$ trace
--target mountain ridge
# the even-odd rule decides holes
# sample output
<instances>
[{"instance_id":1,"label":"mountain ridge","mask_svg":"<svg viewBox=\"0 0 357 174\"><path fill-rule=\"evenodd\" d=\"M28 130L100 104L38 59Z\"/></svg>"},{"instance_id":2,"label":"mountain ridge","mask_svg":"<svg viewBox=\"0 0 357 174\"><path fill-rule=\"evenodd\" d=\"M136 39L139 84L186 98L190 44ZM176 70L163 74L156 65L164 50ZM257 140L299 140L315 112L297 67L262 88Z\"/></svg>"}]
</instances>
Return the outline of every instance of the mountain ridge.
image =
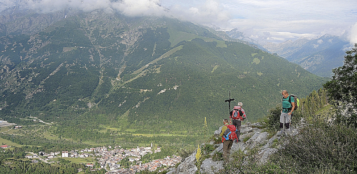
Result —
<instances>
[{"instance_id":1,"label":"mountain ridge","mask_svg":"<svg viewBox=\"0 0 357 174\"><path fill-rule=\"evenodd\" d=\"M190 23L167 18L127 17L117 14L109 14L102 11L94 11L71 16L54 24L34 35L3 36L0 40L1 53L0 58L0 94L3 96L0 101L1 113L3 119L11 119L15 122L21 122L21 118L35 116L47 122L54 122L58 125L55 134L70 138L87 140L91 139L89 132L98 139L121 139L119 135L98 133L112 128L121 132L133 132L141 135L166 133L190 135L199 130L206 116L210 129L221 123L216 121L227 116L223 113L228 113L225 101L228 90L236 100L243 101L250 119L255 120L265 115L266 111L278 102L281 88L288 89L301 96L307 95L311 91L320 87L326 79L318 77L291 63L284 59L242 43L225 41L206 29Z\"/></svg>"},{"instance_id":2,"label":"mountain ridge","mask_svg":"<svg viewBox=\"0 0 357 174\"><path fill-rule=\"evenodd\" d=\"M342 66L346 48L351 46L349 42L342 37L329 35L325 35L315 38L300 38L296 40L288 40L281 43L277 43L265 42L258 47L271 53L276 54L294 63L298 64L310 72L322 77L331 77L332 73L332 69ZM234 29L226 32L229 36L233 38L240 39L259 45L257 40L255 40L244 35L244 33L239 31L238 29Z\"/></svg>"}]
</instances>

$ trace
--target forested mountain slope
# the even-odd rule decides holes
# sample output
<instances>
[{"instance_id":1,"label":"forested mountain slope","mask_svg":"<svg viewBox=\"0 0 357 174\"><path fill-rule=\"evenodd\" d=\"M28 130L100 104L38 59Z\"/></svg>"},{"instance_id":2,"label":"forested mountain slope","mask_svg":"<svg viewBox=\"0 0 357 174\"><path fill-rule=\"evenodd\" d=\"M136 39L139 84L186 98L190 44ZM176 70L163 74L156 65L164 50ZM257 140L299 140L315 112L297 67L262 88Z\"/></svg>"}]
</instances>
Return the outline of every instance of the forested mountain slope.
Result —
<instances>
[{"instance_id":1,"label":"forested mountain slope","mask_svg":"<svg viewBox=\"0 0 357 174\"><path fill-rule=\"evenodd\" d=\"M113 13L109 14L99 11L80 13L64 19L33 35L8 35L0 37L0 114L3 119L21 123L22 119L30 116L35 116L47 122L53 122L57 124L56 134L66 137L86 139L103 137L101 131L103 126L109 126L123 131L132 130L136 133L173 133L189 135L201 129L206 116L210 130L214 129L221 124L221 120L228 117L228 104L223 101L228 98L228 91L232 91L230 96L243 103L250 121L263 117L268 109L280 102L282 88L300 96L305 96L315 89L319 89L325 80L282 58L241 43L224 41L204 28L190 23L167 18L155 18L141 17L131 18Z\"/></svg>"}]
</instances>

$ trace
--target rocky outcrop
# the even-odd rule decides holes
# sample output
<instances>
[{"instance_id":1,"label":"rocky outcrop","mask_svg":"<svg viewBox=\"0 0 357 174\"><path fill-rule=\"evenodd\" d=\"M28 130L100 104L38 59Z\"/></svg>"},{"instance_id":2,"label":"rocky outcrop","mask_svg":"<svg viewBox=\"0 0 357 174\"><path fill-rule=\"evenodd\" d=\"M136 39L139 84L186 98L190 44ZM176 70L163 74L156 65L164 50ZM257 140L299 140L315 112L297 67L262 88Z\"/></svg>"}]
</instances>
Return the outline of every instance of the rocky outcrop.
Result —
<instances>
[{"instance_id":1,"label":"rocky outcrop","mask_svg":"<svg viewBox=\"0 0 357 174\"><path fill-rule=\"evenodd\" d=\"M267 139L268 135L268 133L267 132L259 133L261 132L257 132L246 142L247 148L251 149L257 146L258 145L262 144Z\"/></svg>"},{"instance_id":2,"label":"rocky outcrop","mask_svg":"<svg viewBox=\"0 0 357 174\"><path fill-rule=\"evenodd\" d=\"M218 152L221 152L222 154L223 150L223 143L220 143L218 147L212 152L210 154L211 156Z\"/></svg>"},{"instance_id":3,"label":"rocky outcrop","mask_svg":"<svg viewBox=\"0 0 357 174\"><path fill-rule=\"evenodd\" d=\"M260 165L264 164L268 162L270 156L278 151L278 149L283 147L284 142L279 145L276 144L282 136L278 132L274 135L269 135L269 133L264 131L260 128L263 126L259 123L248 124L242 125L240 139L241 141L237 143L233 143L230 152L232 154L237 151L241 151L245 154L248 154L252 149L256 149L258 151L249 157L253 157L255 162ZM214 174L215 173L221 173L224 169L223 165L223 161L214 161L212 157L218 153L223 153L223 143L214 144L214 140L206 144L214 145L215 149L210 153L208 158L204 159L203 160L198 170L202 173ZM195 151L193 154L188 157L175 169L170 169L169 174L195 173L198 169L196 165L196 161L195 157L196 153ZM291 128L291 130L286 131L285 135L290 136L294 136L298 134L298 128ZM213 133L218 139L220 132L221 134L222 127L221 127ZM247 156L242 165L247 165L249 164ZM205 146L205 143L200 146ZM304 124L299 124L302 126Z\"/></svg>"},{"instance_id":4,"label":"rocky outcrop","mask_svg":"<svg viewBox=\"0 0 357 174\"><path fill-rule=\"evenodd\" d=\"M220 134L223 126L220 126L222 127L218 127L220 128L214 132L214 135L217 136Z\"/></svg>"},{"instance_id":5,"label":"rocky outcrop","mask_svg":"<svg viewBox=\"0 0 357 174\"><path fill-rule=\"evenodd\" d=\"M259 164L263 164L267 162L268 162L268 158L274 153L277 152L277 149L273 148L265 148L261 150L260 150L257 155L256 157L259 158L258 163Z\"/></svg>"},{"instance_id":6,"label":"rocky outcrop","mask_svg":"<svg viewBox=\"0 0 357 174\"><path fill-rule=\"evenodd\" d=\"M201 173L210 174L222 173L220 171L224 170L223 163L223 161L213 161L213 160L209 158L207 159L206 159L202 162L200 170Z\"/></svg>"},{"instance_id":7,"label":"rocky outcrop","mask_svg":"<svg viewBox=\"0 0 357 174\"><path fill-rule=\"evenodd\" d=\"M242 127L241 130L241 134L245 134L251 132L253 132L254 131L252 127Z\"/></svg>"},{"instance_id":8,"label":"rocky outcrop","mask_svg":"<svg viewBox=\"0 0 357 174\"><path fill-rule=\"evenodd\" d=\"M196 152L195 152L192 154L183 161L176 169L174 173L177 174L182 174L195 173L198 169L196 165L195 164L196 161L195 156Z\"/></svg>"}]
</instances>

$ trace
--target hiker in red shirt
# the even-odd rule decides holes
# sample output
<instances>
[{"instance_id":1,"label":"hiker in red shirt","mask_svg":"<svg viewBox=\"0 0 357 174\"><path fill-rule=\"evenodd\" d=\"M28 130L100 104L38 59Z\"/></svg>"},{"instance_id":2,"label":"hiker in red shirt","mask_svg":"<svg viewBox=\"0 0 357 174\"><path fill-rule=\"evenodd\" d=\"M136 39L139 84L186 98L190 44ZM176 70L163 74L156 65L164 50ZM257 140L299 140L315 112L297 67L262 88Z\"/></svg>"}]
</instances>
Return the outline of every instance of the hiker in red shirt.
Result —
<instances>
[{"instance_id":1,"label":"hiker in red shirt","mask_svg":"<svg viewBox=\"0 0 357 174\"><path fill-rule=\"evenodd\" d=\"M238 132L236 132L238 139L235 141L237 142L241 141L239 139L240 134L241 122L242 121L246 118L246 115L244 109L242 107L243 103L242 102L238 102L238 106L234 106L233 110L230 113L230 122L236 127L236 131Z\"/></svg>"}]
</instances>

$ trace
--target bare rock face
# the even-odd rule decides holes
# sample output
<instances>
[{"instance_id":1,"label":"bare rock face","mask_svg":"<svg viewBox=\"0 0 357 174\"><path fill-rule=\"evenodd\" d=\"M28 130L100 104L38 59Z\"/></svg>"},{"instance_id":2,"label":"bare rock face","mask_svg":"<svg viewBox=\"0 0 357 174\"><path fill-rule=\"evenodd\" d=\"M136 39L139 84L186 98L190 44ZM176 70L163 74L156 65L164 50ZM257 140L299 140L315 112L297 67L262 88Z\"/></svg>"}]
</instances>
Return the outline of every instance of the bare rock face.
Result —
<instances>
[{"instance_id":1,"label":"bare rock face","mask_svg":"<svg viewBox=\"0 0 357 174\"><path fill-rule=\"evenodd\" d=\"M233 143L233 144L230 151L231 154L234 152L239 150L244 151L246 147L246 144L242 142L238 142L240 143Z\"/></svg>"},{"instance_id":2,"label":"bare rock face","mask_svg":"<svg viewBox=\"0 0 357 174\"><path fill-rule=\"evenodd\" d=\"M268 141L263 147L263 149L269 148L273 143L276 138L277 140L277 135L274 136L268 140Z\"/></svg>"},{"instance_id":3,"label":"bare rock face","mask_svg":"<svg viewBox=\"0 0 357 174\"><path fill-rule=\"evenodd\" d=\"M214 135L217 136L221 133L222 129L223 126L222 125L219 129L214 132Z\"/></svg>"},{"instance_id":4,"label":"bare rock face","mask_svg":"<svg viewBox=\"0 0 357 174\"><path fill-rule=\"evenodd\" d=\"M247 124L243 125L241 131L243 132L240 137L241 142L236 143L235 141L233 144L230 151L230 155L237 151L241 151L247 154L251 149L259 147L257 153L252 154L255 162L260 165L262 165L268 162L271 155L272 155L278 151L279 147L281 148L284 146L284 142L280 145L274 149L272 146L276 140L281 138L277 134L272 137L268 140L268 132L262 132L261 125L260 123L256 123L252 124ZM210 153L208 158L203 161L199 169L199 173L205 173L209 174L220 173L224 172L223 161L213 161L212 158L213 155L218 152L223 153L223 143L214 144L214 140L208 143L213 145L217 148ZM175 169L171 168L167 174L186 174L195 173L198 169L195 164L196 160L195 158L196 152L194 152L188 157ZM291 129L286 134L286 136L294 136L299 133L299 129ZM221 127L213 133L218 137L223 127ZM249 165L248 157L245 157L243 165ZM243 140L249 138L245 143ZM237 171L232 173L239 173L238 169ZM232 157L231 155L231 160L235 160ZM259 128L253 128L252 126L257 127ZM206 144L202 144L203 147Z\"/></svg>"},{"instance_id":5,"label":"bare rock face","mask_svg":"<svg viewBox=\"0 0 357 174\"><path fill-rule=\"evenodd\" d=\"M167 173L168 174L175 174L176 169L174 168L170 168Z\"/></svg>"},{"instance_id":6,"label":"bare rock face","mask_svg":"<svg viewBox=\"0 0 357 174\"><path fill-rule=\"evenodd\" d=\"M267 132L259 133L261 132L257 132L245 143L247 144L247 148L251 149L255 147L255 146L260 144L268 138L268 134Z\"/></svg>"},{"instance_id":7,"label":"bare rock face","mask_svg":"<svg viewBox=\"0 0 357 174\"><path fill-rule=\"evenodd\" d=\"M251 127L242 127L240 132L242 133L240 134L245 134L251 132L253 132L253 128Z\"/></svg>"},{"instance_id":8,"label":"bare rock face","mask_svg":"<svg viewBox=\"0 0 357 174\"><path fill-rule=\"evenodd\" d=\"M219 152L223 153L223 143L219 143L221 144L217 147L219 148L216 148L212 153L211 151L210 155L213 155L217 152Z\"/></svg>"},{"instance_id":9,"label":"bare rock face","mask_svg":"<svg viewBox=\"0 0 357 174\"><path fill-rule=\"evenodd\" d=\"M192 154L183 161L177 168L175 172L175 174L184 174L195 173L198 169L195 164L196 161L195 156L196 153L194 153Z\"/></svg>"},{"instance_id":10,"label":"bare rock face","mask_svg":"<svg viewBox=\"0 0 357 174\"><path fill-rule=\"evenodd\" d=\"M201 165L200 171L201 173L212 174L220 173L220 171L224 170L223 165L223 161L213 161L213 160L209 158L205 160L204 160Z\"/></svg>"},{"instance_id":11,"label":"bare rock face","mask_svg":"<svg viewBox=\"0 0 357 174\"><path fill-rule=\"evenodd\" d=\"M278 151L278 149L272 148L268 148L264 149L258 152L258 157L260 157L259 162L258 160L258 164L266 164L264 163L268 162L269 157L273 154Z\"/></svg>"}]
</instances>

